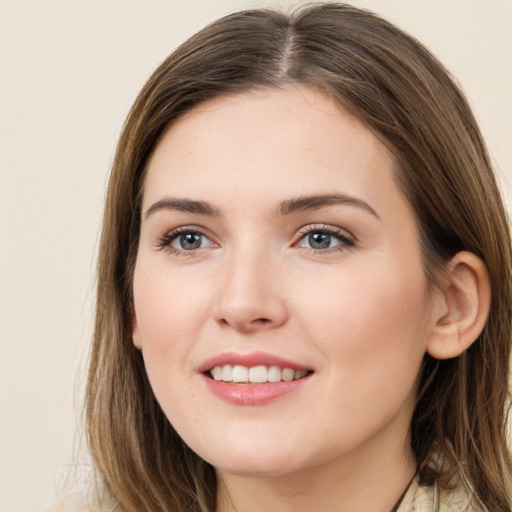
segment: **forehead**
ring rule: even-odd
[[[365,200],[374,201],[401,195],[394,178],[396,163],[390,151],[363,124],[323,93],[304,86],[288,86],[281,89],[256,90],[245,93],[219,97],[200,104],[169,127],[158,144],[148,164],[145,186],[144,205],[165,193],[195,198],[206,199],[240,198],[254,202],[257,197],[279,201],[285,196],[301,196],[313,193],[345,193],[364,196]]]
[[[324,142],[322,150],[326,150],[329,143],[339,146],[345,137],[358,138],[358,148],[368,154],[368,148],[379,145],[389,159],[393,159],[392,155],[360,121],[323,92],[305,85],[287,85],[281,88],[254,89],[246,92],[225,95],[200,103],[173,123],[166,131],[154,153],[163,145],[180,146],[198,150],[208,150],[211,154],[224,150],[226,143],[233,142],[231,149],[234,155],[241,146],[246,153],[256,144],[262,157],[278,145],[283,151],[290,150],[308,152],[320,146],[319,142]]]

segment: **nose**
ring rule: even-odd
[[[244,254],[231,258],[226,264],[221,283],[215,312],[216,320],[225,327],[229,326],[243,333],[249,333],[276,328],[284,324],[288,318],[288,314],[282,286],[282,269],[268,261],[269,259],[260,254]]]

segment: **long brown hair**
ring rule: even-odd
[[[463,473],[482,502],[493,512],[510,510],[512,503],[511,459],[506,440],[508,390],[507,386],[511,328],[511,253],[508,222],[481,134],[465,98],[447,71],[419,42],[372,13],[343,4],[329,3],[305,8],[289,15],[265,9],[240,12],[216,21],[188,40],[160,65],[144,87],[129,114],[118,145],[108,189],[99,256],[96,321],[88,382],[86,411],[89,446],[106,488],[124,511],[212,511],[215,507],[216,484],[214,470],[183,443],[160,409],[151,389],[140,353],[134,347],[131,340],[132,280],[139,233],[140,206],[146,163],[167,126],[206,99],[235,92],[299,83],[320,89],[363,122],[392,151],[398,161],[397,180],[414,210],[421,233],[425,271],[433,287],[445,261],[462,249],[475,253],[486,263],[492,286],[491,309],[486,326],[477,341],[459,358],[440,361],[424,356],[419,396],[411,424],[412,449],[420,467],[426,463],[434,448]]]

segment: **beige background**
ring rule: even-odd
[[[85,362],[92,324],[93,270],[106,177],[121,125],[134,97],[152,70],[174,47],[206,23],[223,14],[243,7],[278,4],[246,0],[0,0],[0,391],[0,510],[7,512],[39,512],[51,503],[72,459],[72,447],[79,416]],[[510,197],[512,180],[512,30],[512,0],[368,0],[352,2],[384,14],[427,44],[458,77],[473,104]]]

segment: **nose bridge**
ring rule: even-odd
[[[216,314],[219,321],[225,325],[230,325],[240,330],[250,331],[278,326],[286,320],[286,308],[278,281],[279,272],[278,263],[267,248],[261,246],[256,248],[254,243],[234,248],[226,262],[220,287]]]

